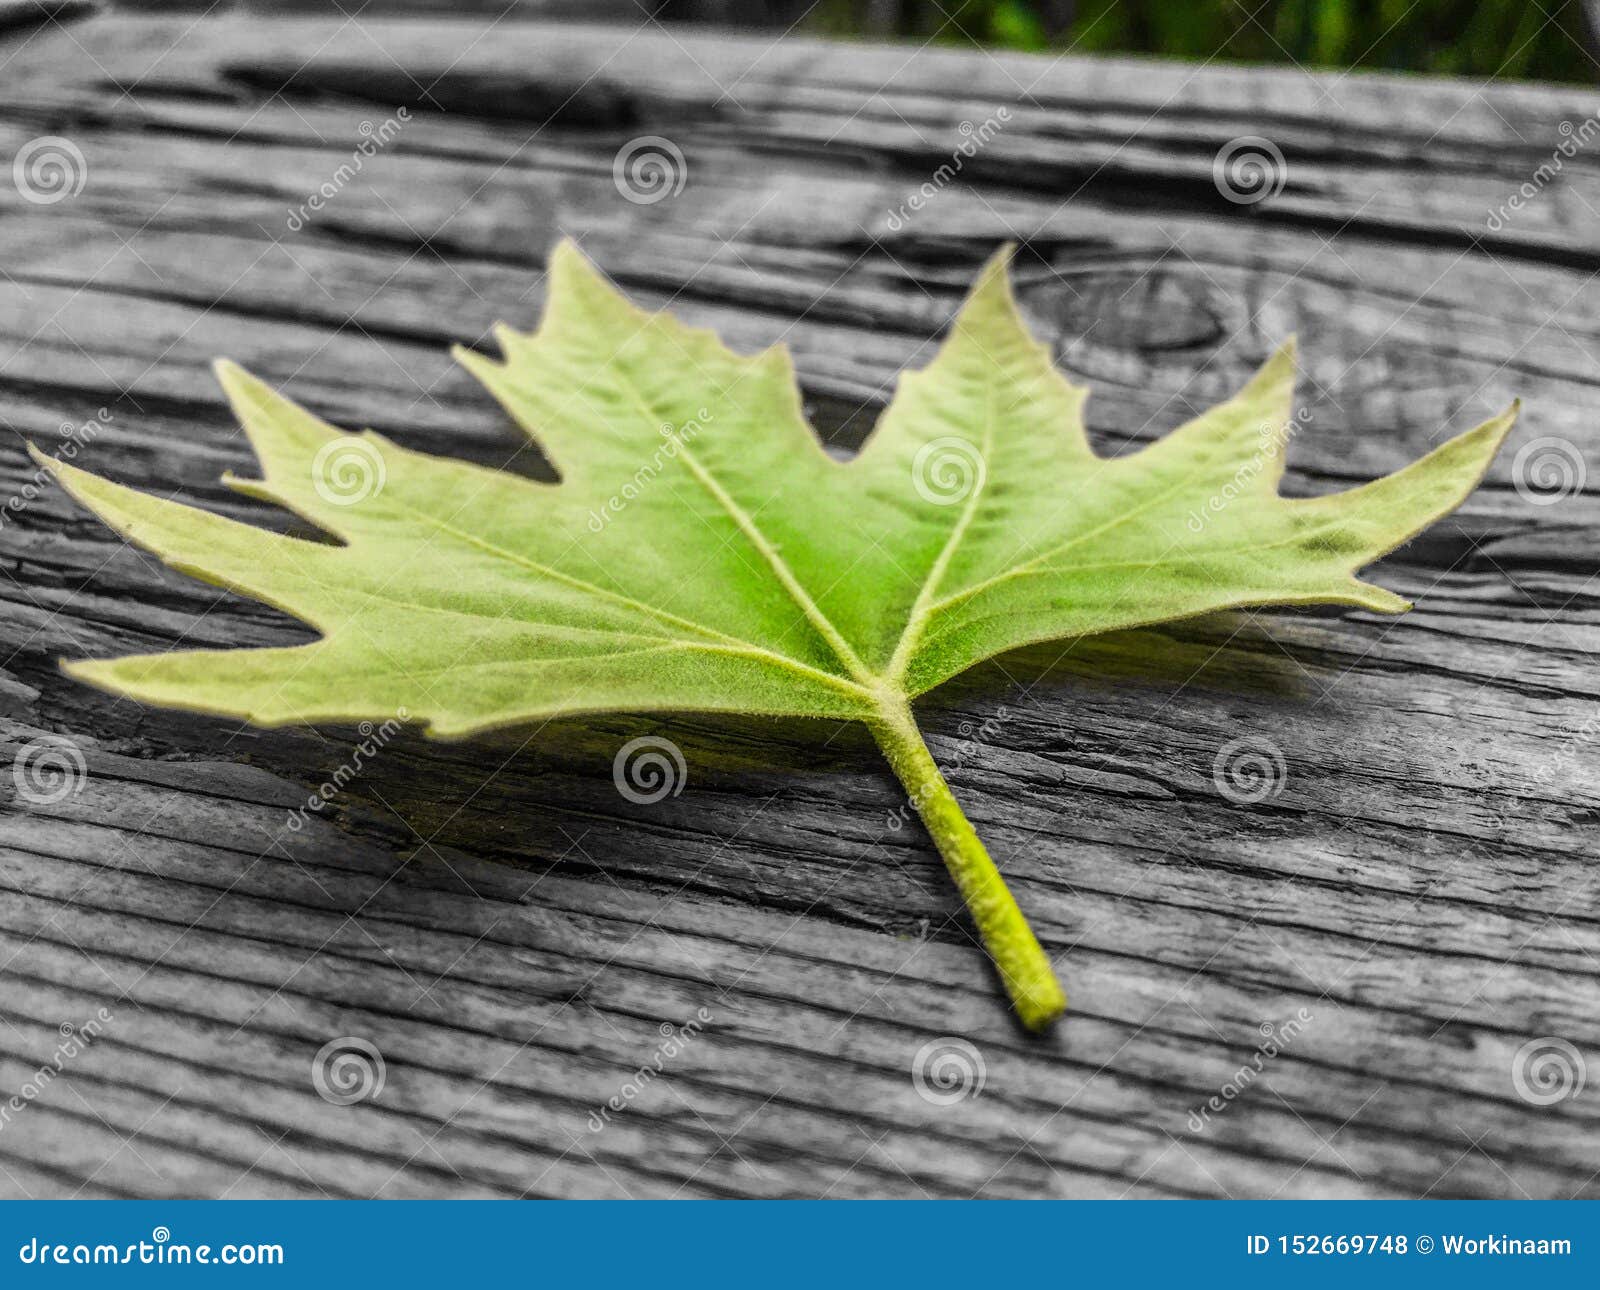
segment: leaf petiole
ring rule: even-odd
[[[1031,1030],[1042,1030],[1066,1009],[1067,1000],[1048,958],[979,837],[961,809],[927,747],[910,709],[902,700],[886,699],[880,705],[878,718],[868,723],[876,740],[939,849],[988,950],[1020,1019]]]

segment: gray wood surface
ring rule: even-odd
[[[57,801],[0,773],[0,1091],[37,1093],[0,1107],[0,1194],[98,1196],[1573,1196],[1600,1192],[1600,1077],[1541,1096],[1539,1053],[1600,1060],[1600,871],[1596,867],[1600,511],[1592,489],[1535,504],[1518,489],[1544,460],[1600,465],[1600,159],[1592,91],[821,43],[659,26],[573,26],[527,18],[85,11],[25,22],[0,9],[0,160],[53,136],[82,154],[82,188],[46,205],[0,175],[0,738],[18,761],[82,754]],[[1074,1010],[1042,1040],[1014,1026],[929,842],[888,822],[901,797],[864,734],[845,727],[623,718],[462,745],[393,738],[298,832],[289,814],[351,758],[360,731],[263,731],[119,703],[62,677],[58,657],[305,639],[292,621],[158,567],[34,478],[28,438],[123,481],[271,525],[288,523],[217,482],[252,463],[206,364],[230,354],[332,420],[431,450],[529,470],[518,435],[445,350],[537,316],[545,251],[566,232],[632,293],[750,347],[788,341],[818,430],[845,451],[862,439],[901,369],[924,361],[979,262],[1014,238],[1022,303],[1067,372],[1092,384],[1091,431],[1107,453],[1153,438],[1231,390],[1289,332],[1302,337],[1305,410],[1286,487],[1316,493],[1386,472],[1522,396],[1528,412],[1486,485],[1453,517],[1385,562],[1375,579],[1419,601],[1396,621],[1356,612],[1241,614],[1006,657],[920,705],[936,753],[1061,969]],[[640,733],[672,738],[688,760],[682,794],[645,806],[618,795],[611,759]],[[1214,183],[1213,158],[1240,136],[1264,136],[1286,159],[1277,196],[1240,205]],[[649,205],[623,199],[612,176],[618,150],[650,134],[684,155],[683,189]],[[382,1092],[345,1106],[318,1095],[314,1062],[334,1039],[371,1043],[385,1061]],[[1281,791],[1254,805],[1223,796],[1212,773],[1220,749],[1243,738],[1282,755]],[[955,1038],[984,1072],[956,1101],[921,1096],[913,1068]],[[404,107],[410,119],[356,174],[335,179],[366,136]],[[948,185],[931,177],[1003,107],[1008,116]],[[636,1096],[622,1089],[704,1010]],[[1227,1096],[1275,1027],[1283,1050]],[[295,232],[288,217],[325,183],[337,191]],[[1217,1096],[1224,1106],[1196,1133],[1189,1115]]]

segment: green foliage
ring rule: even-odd
[[[567,243],[554,252],[545,319],[534,335],[498,330],[503,361],[457,352],[558,467],[554,485],[408,450],[371,433],[348,437],[227,363],[218,373],[261,463],[263,477],[229,484],[303,516],[338,544],[282,535],[120,486],[65,463],[39,457],[77,500],[175,568],[282,608],[319,630],[320,640],[289,648],[179,651],[68,664],[70,674],[134,700],[275,724],[407,717],[443,737],[581,712],[698,710],[861,720],[872,729],[943,852],[1025,1021],[1040,1026],[1065,1005],[1047,960],[921,742],[909,701],[982,660],[1030,642],[1103,632],[1245,605],[1332,603],[1393,612],[1407,604],[1354,574],[1459,502],[1474,486],[1511,424],[1511,412],[1454,439],[1397,474],[1334,496],[1291,501],[1277,494],[1291,412],[1293,349],[1281,349],[1237,396],[1134,455],[1104,460],[1090,449],[1081,414],[1086,391],[1065,381],[1021,321],[1000,255],[984,269],[935,361],[905,376],[874,434],[852,462],[830,459],[805,420],[787,351],[738,357],[709,333],[632,307]]]
[[[886,28],[867,19],[868,6],[857,0],[825,0],[815,21],[825,31],[1024,49],[1155,54],[1184,59],[1427,72],[1479,77],[1521,78],[1594,83],[1597,78],[1596,39],[1577,0],[1535,5],[1521,0],[1172,0],[938,0],[906,0]]]

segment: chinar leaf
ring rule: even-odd
[[[561,476],[555,485],[408,450],[370,432],[347,437],[227,362],[217,372],[261,462],[261,479],[227,479],[239,491],[293,510],[339,544],[280,535],[117,485],[63,462],[39,457],[78,501],[176,569],[267,602],[312,625],[321,639],[289,648],[181,651],[66,664],[71,676],[146,703],[242,718],[263,725],[409,717],[444,738],[574,713],[695,710],[859,720],[869,727],[943,855],[1023,1023],[1041,1029],[1066,1007],[1051,963],[929,754],[910,701],[982,660],[1028,643],[1157,623],[1230,607],[1327,603],[1395,613],[1408,603],[1355,573],[1458,505],[1475,485],[1512,424],[1515,409],[1447,442],[1400,472],[1348,491],[1306,500],[1277,495],[1291,413],[1293,348],[1280,349],[1238,395],[1141,450],[1112,460],[1095,455],[1083,429],[1084,390],[1065,381],[1020,319],[1002,251],[983,270],[933,362],[902,377],[889,408],[857,457],[843,462],[827,456],[804,417],[788,351],[737,356],[709,332],[633,307],[567,242],[551,258],[545,318],[534,334],[497,329],[503,359],[456,352],[549,457]]]

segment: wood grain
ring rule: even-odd
[[[1553,437],[1597,467],[1600,150],[1559,151],[1600,108],[1590,91],[873,46],[480,16],[338,19],[70,10],[39,24],[0,17],[0,156],[45,135],[69,139],[85,159],[82,191],[47,205],[0,187],[0,494],[0,715],[13,757],[69,739],[85,771],[60,801],[29,800],[0,778],[0,1089],[24,1089],[100,1007],[113,1019],[0,1128],[4,1195],[1595,1196],[1600,1127],[1595,1087],[1548,1106],[1518,1095],[1516,1053],[1541,1038],[1600,1055],[1594,723],[1600,708],[1600,510],[1590,489],[1537,506],[1517,489],[1517,450]],[[1090,429],[1106,453],[1149,440],[1228,392],[1289,332],[1301,333],[1305,409],[1286,487],[1313,494],[1386,472],[1521,396],[1529,411],[1509,449],[1461,512],[1384,563],[1376,579],[1419,601],[1407,617],[1280,613],[1226,617],[1014,655],[945,687],[922,706],[935,751],[1063,972],[1074,1011],[1044,1040],[1015,1029],[926,838],[889,824],[900,798],[868,741],[850,728],[701,720],[580,722],[474,745],[395,738],[299,830],[290,815],[349,758],[360,731],[267,732],[135,707],[69,683],[55,660],[184,645],[287,643],[307,633],[275,613],[159,568],[36,480],[22,444],[81,444],[78,461],[123,481],[278,527],[289,523],[217,483],[251,461],[206,366],[228,353],[335,421],[512,470],[548,470],[444,351],[537,316],[545,251],[567,233],[642,301],[716,328],[740,349],[788,342],[817,428],[842,452],[858,445],[904,367],[924,362],[974,270],[1000,240],[1017,240],[1023,306],[1066,370],[1094,386]],[[690,767],[682,795],[633,806],[611,782],[616,749],[646,731],[674,739]],[[667,137],[686,159],[683,191],[650,205],[623,200],[611,173],[617,150],[641,135]],[[382,1094],[348,1107],[317,1095],[312,1061],[341,1036],[373,1043],[386,1063]],[[1217,151],[1245,134],[1269,139],[1286,160],[1278,196],[1235,205],[1212,182]],[[1281,793],[1252,806],[1219,794],[1212,763],[1234,739],[1271,742],[1287,768]],[[958,1037],[982,1058],[982,1092],[945,1106],[919,1096],[912,1070],[927,1045]],[[590,1121],[702,1008],[710,1019],[596,1132]],[[1269,1026],[1290,1038],[1199,1133],[1188,1119],[1253,1061]],[[896,212],[1002,107],[1009,118],[918,211]],[[404,107],[410,119],[355,175],[335,180],[364,137]],[[325,183],[338,190],[297,232],[288,219]],[[1526,183],[1536,191],[1495,230],[1490,219]]]

